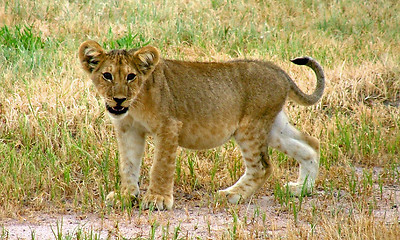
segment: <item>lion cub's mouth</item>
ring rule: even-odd
[[[128,107],[118,106],[118,105],[114,107],[110,107],[107,103],[106,106],[106,107],[109,112],[116,115],[120,115],[125,113],[127,112],[129,108]]]

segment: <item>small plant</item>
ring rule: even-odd
[[[190,175],[191,179],[191,188],[194,189],[197,187],[198,181],[195,170],[196,165],[195,156],[192,154],[188,154],[187,159],[189,170]]]
[[[153,240],[156,239],[156,231],[159,226],[158,222],[155,220],[153,220],[153,223],[152,221],[149,235],[149,239]]]
[[[380,174],[378,177],[378,184],[380,196],[381,201],[383,198],[383,182]]]
[[[293,200],[291,203],[291,208],[293,213],[294,219],[295,224],[297,225],[298,221],[298,213],[300,210],[300,209],[296,207],[296,204]]]
[[[285,210],[290,211],[293,213],[295,223],[297,224],[298,220],[298,213],[301,211],[304,198],[308,193],[306,191],[306,187],[307,177],[306,177],[302,186],[302,188],[300,196],[296,199],[290,191],[289,187],[287,184],[284,188],[278,183],[276,183],[274,190],[274,194],[275,200],[278,200],[279,204],[284,207]]]
[[[207,227],[208,235],[211,236],[212,235],[211,228],[211,223],[209,219],[207,219]]]
[[[349,189],[351,194],[354,195],[355,195],[357,191],[358,179],[356,176],[354,169],[351,174],[350,178],[348,182]]]
[[[35,240],[36,239],[36,235],[35,230],[31,230],[31,240]]]
[[[168,222],[166,226],[162,226],[162,237],[160,237],[164,240],[164,239],[168,239],[169,237],[169,229],[170,223]]]
[[[373,189],[373,184],[374,184],[373,180],[373,176],[372,172],[368,172],[368,171],[364,169],[363,172],[363,176],[362,183],[363,189],[365,192],[366,193],[371,193],[371,192]]]
[[[23,26],[17,25],[10,29],[7,25],[0,27],[0,45],[4,48],[21,52],[22,51],[35,51],[44,48],[45,42],[40,37],[35,34],[32,26],[27,25]]]
[[[0,239],[4,239],[5,240],[9,239],[9,232],[4,228],[6,227],[2,227],[1,230]]]
[[[291,194],[288,186],[283,187],[278,183],[276,183],[275,186],[274,190],[274,194],[275,200],[278,200],[279,204],[284,206],[285,208],[289,208],[290,206],[290,202],[291,202],[293,198],[292,194]]]
[[[151,40],[145,39],[145,38],[142,34],[133,32],[130,27],[129,27],[124,36],[116,38],[115,37],[113,33],[112,29],[110,26],[108,33],[108,39],[112,39],[111,40],[104,42],[103,47],[106,49],[131,49],[143,47],[149,44]]]
[[[233,221],[231,229],[228,229],[228,234],[229,232],[230,239],[238,239],[238,234],[237,236],[238,230],[238,215],[236,211],[237,210],[231,209],[231,214],[233,218]]]
[[[63,232],[63,220],[61,217],[61,220],[56,222],[56,229],[53,228],[53,226],[51,226],[51,230],[56,240],[62,240],[64,239]]]
[[[178,238],[181,231],[181,223],[179,223],[178,226],[176,226],[174,230],[174,234],[173,239],[180,239]]]
[[[242,165],[242,160],[239,158],[234,158],[233,161],[233,166],[229,167],[228,170],[229,173],[232,180],[237,180],[240,173],[240,172]]]

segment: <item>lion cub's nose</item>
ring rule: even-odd
[[[117,104],[118,105],[122,105],[122,103],[127,99],[125,98],[113,98],[113,99]]]

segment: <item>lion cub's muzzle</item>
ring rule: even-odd
[[[129,108],[130,107],[125,107],[121,105],[126,101],[126,98],[113,98],[113,99],[116,103],[117,104],[113,107],[106,103],[106,107],[109,112],[115,115],[121,115],[127,112]]]

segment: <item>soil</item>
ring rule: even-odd
[[[272,228],[265,233],[270,234],[284,230],[290,218],[289,214],[280,214],[267,206],[277,206],[273,196],[268,196],[257,199],[256,203],[238,206],[233,208],[223,208],[219,207],[214,209],[192,206],[189,208],[181,208],[176,206],[172,211],[155,211],[151,212],[147,210],[140,213],[136,209],[128,217],[128,214],[111,214],[104,216],[97,214],[81,214],[53,215],[37,213],[18,219],[11,219],[3,221],[0,224],[8,233],[7,235],[8,239],[30,239],[33,233],[36,239],[56,239],[55,235],[60,231],[65,235],[76,236],[79,232],[88,234],[93,233],[102,239],[120,237],[130,238],[147,237],[151,236],[152,227],[157,226],[155,235],[160,237],[166,235],[173,236],[178,229],[180,237],[195,237],[208,238],[212,239],[216,236],[222,235],[232,230],[232,226],[235,220],[234,213],[236,210],[238,216],[245,216],[249,215],[249,221],[258,221],[256,220],[250,220],[253,216],[256,208],[261,209],[257,212],[265,212],[265,224]],[[165,234],[166,230],[169,234]],[[238,219],[239,222],[243,220]]]
[[[22,216],[17,219],[6,219],[0,220],[0,239],[57,239],[59,235],[72,237],[74,239],[92,234],[93,239],[140,238],[147,238],[154,236],[156,240],[168,235],[168,240],[176,235],[180,238],[198,238],[205,239],[230,238],[231,233],[243,238],[260,239],[285,236],[288,231],[292,231],[294,227],[312,232],[324,231],[319,224],[313,227],[313,209],[317,209],[319,218],[330,218],[333,212],[343,211],[343,216],[350,213],[356,216],[365,214],[365,208],[356,209],[358,202],[353,200],[354,196],[344,192],[335,192],[333,198],[324,191],[319,190],[312,196],[306,197],[303,201],[302,207],[296,218],[292,209],[282,207],[274,197],[272,193],[266,196],[256,197],[248,202],[238,205],[203,204],[214,207],[196,206],[196,200],[186,201],[177,201],[173,210],[169,211],[140,211],[134,207],[130,213],[84,214],[46,214],[35,212],[28,216]],[[375,192],[371,196],[371,200],[374,204],[373,210],[369,213],[378,220],[392,224],[399,224],[400,214],[400,186],[383,186],[381,193],[378,185],[374,185]],[[360,174],[359,170],[355,173]]]

